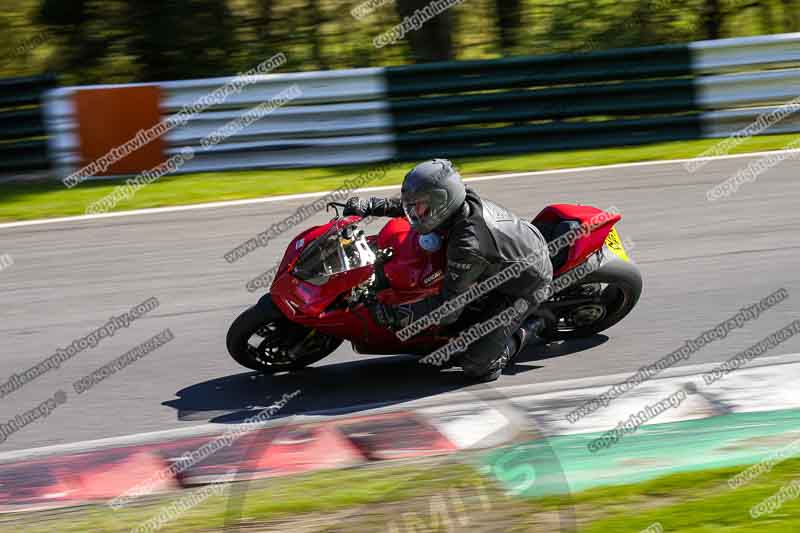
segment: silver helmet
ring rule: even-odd
[[[461,208],[466,198],[466,190],[460,175],[449,160],[443,159],[435,159],[418,164],[405,176],[401,190],[401,199],[404,211],[413,229],[422,234],[430,233],[439,227]]]

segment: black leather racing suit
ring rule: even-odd
[[[512,323],[494,330],[470,345],[459,359],[459,363],[467,374],[481,376],[504,366],[514,351],[513,336],[522,322],[535,308],[534,292],[552,281],[552,266],[546,241],[537,228],[499,205],[481,198],[474,190],[468,188],[463,208],[437,230],[447,234],[447,264],[441,293],[405,307],[406,323],[418,319],[478,283],[496,274],[508,266],[526,259],[529,264],[520,275],[494,289],[482,302],[480,317],[484,320],[496,315],[513,304],[516,299],[522,297],[529,301],[528,312]],[[404,216],[400,199],[372,199],[371,216]],[[442,325],[454,324],[462,314],[463,308],[440,320]]]

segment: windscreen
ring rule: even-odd
[[[324,279],[332,275],[374,263],[375,255],[361,232],[354,236],[347,236],[337,231],[334,225],[330,231],[319,238],[308,248],[304,251],[296,264],[294,271],[298,278],[313,282]]]

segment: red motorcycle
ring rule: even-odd
[[[456,324],[446,327],[434,326],[404,341],[374,320],[367,307],[376,302],[392,305],[414,302],[438,292],[444,276],[446,241],[443,235],[421,235],[412,230],[405,218],[390,219],[377,235],[367,236],[358,216],[340,217],[338,209],[342,204],[331,203],[337,214],[329,223],[305,230],[289,244],[268,293],[233,322],[227,336],[227,347],[231,356],[244,367],[268,374],[299,369],[317,362],[331,353],[345,340],[351,341],[354,351],[363,354],[429,354],[456,336],[460,326],[480,320],[481,298],[469,304]],[[548,317],[539,335],[544,342],[591,336],[613,326],[627,315],[638,301],[642,287],[641,273],[628,256],[614,226],[622,217],[588,206],[560,204],[546,207],[532,221],[550,243],[568,244],[551,250],[554,274],[551,295],[540,304],[541,315]]]

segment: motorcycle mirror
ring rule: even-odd
[[[343,203],[333,202],[328,202],[326,205],[326,212],[329,212],[331,207],[334,209],[335,213],[335,218],[340,218],[339,210],[340,206],[343,210],[346,206],[347,205]]]

